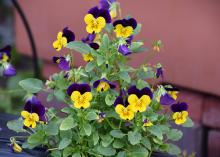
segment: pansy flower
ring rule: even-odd
[[[98,117],[97,121],[100,123],[105,119],[106,115],[104,112],[100,112],[98,115]]]
[[[111,88],[112,89],[116,88],[116,85],[105,78],[101,78],[103,79],[98,80],[93,83],[93,87],[97,89],[98,92],[101,92],[106,91]]]
[[[86,31],[91,34],[94,33],[98,33],[102,31],[102,30],[106,25],[106,23],[111,23],[111,17],[108,10],[104,9],[99,9],[98,7],[95,7],[91,8],[88,12],[88,13],[84,18],[84,20],[87,26],[86,27]]]
[[[133,18],[129,18],[131,19],[126,19],[118,20],[113,23],[114,29],[115,27],[114,32],[116,33],[116,37],[121,38],[126,38],[130,37],[133,33],[134,30],[137,26],[137,21]]]
[[[161,67],[157,67],[156,72],[156,78],[162,77],[163,78],[164,77],[163,72],[163,68],[160,66]]]
[[[8,45],[4,47],[5,48],[0,49],[0,61],[3,62],[9,62],[11,58],[11,52],[10,54],[11,50],[11,46]]]
[[[60,69],[63,70],[67,71],[70,70],[70,64],[65,57],[60,57],[54,56],[52,59],[54,63],[57,63]]]
[[[118,50],[118,52],[125,56],[130,55],[132,52],[128,47],[126,44],[121,44],[123,45],[119,45]]]
[[[99,2],[101,8],[104,9],[109,10],[110,14],[112,19],[116,17],[117,17],[117,9],[116,0],[100,0],[100,4]]]
[[[149,127],[154,125],[153,124],[151,121],[150,121],[146,119],[143,121],[143,126]]]
[[[152,97],[153,99],[153,94],[151,90],[147,87],[144,88],[140,90],[135,86],[131,86],[128,90],[128,95],[129,93],[128,100],[129,103],[132,107],[134,112],[142,112],[146,111],[148,106],[150,105],[151,101]]]
[[[128,104],[127,97],[124,97],[121,95],[117,97],[114,103],[116,113],[118,114],[121,119],[126,120],[132,120],[134,118],[135,114],[133,110],[133,109],[132,105]]]
[[[87,84],[81,84],[73,83],[73,84],[69,86],[67,90],[67,94],[71,97],[71,99],[74,103],[74,107],[80,109],[85,109],[89,107],[90,107],[90,102],[92,99],[91,89],[89,85]]]
[[[25,105],[24,107],[24,111],[21,112],[21,115],[24,119],[24,126],[29,127],[35,128],[37,124],[37,122],[41,121],[46,122],[47,122],[47,119],[45,113],[45,108],[41,103],[36,97],[37,96],[32,96],[31,98],[27,100]]]
[[[177,98],[177,95],[179,91],[177,88],[173,87],[165,87],[165,90],[168,92],[163,94],[164,95],[161,95],[160,99],[160,103],[163,105],[170,105],[174,104]]]
[[[60,32],[62,31],[58,32],[57,36],[57,40],[53,42],[53,47],[58,51],[59,51],[64,47],[66,47],[68,43],[73,41],[75,40],[75,36],[73,32],[72,31],[67,28],[69,27],[65,27],[62,32]]]
[[[184,102],[180,102],[182,103],[173,104],[171,107],[171,111],[172,109],[173,113],[172,117],[176,124],[179,125],[184,124],[186,122],[188,115],[188,111],[187,113],[188,108],[188,104]]]
[[[21,146],[17,144],[16,140],[10,142],[13,142],[10,144],[10,148],[12,152],[17,153],[21,153],[22,151],[22,147]]]

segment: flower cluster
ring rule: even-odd
[[[4,48],[0,49],[0,75],[2,75],[6,77],[8,77],[16,75],[16,71],[14,67],[10,64],[11,56],[11,46],[7,45],[9,46],[5,46]]]
[[[100,6],[92,7],[84,16],[85,30],[89,35],[79,41],[75,41],[75,34],[67,27],[58,33],[57,38],[53,43],[53,46],[56,51],[67,49],[69,53],[65,55],[61,53],[52,58],[53,62],[58,65],[61,71],[52,75],[46,83],[46,88],[44,89],[41,81],[36,79],[24,80],[21,84],[23,89],[27,91],[28,98],[26,102],[20,118],[17,123],[24,126],[25,131],[31,134],[26,141],[26,147],[31,148],[41,145],[46,146],[51,156],[80,156],[103,157],[107,156],[150,157],[154,151],[161,151],[170,153],[176,155],[180,153],[178,148],[176,147],[177,152],[172,151],[173,144],[171,144],[167,141],[175,141],[180,139],[182,135],[179,130],[173,129],[171,123],[187,127],[191,127],[193,123],[189,117],[188,108],[188,104],[179,101],[178,96],[179,90],[171,85],[164,85],[157,83],[165,77],[164,69],[161,64],[152,66],[148,62],[138,67],[129,66],[127,62],[132,54],[142,52],[146,53],[142,41],[135,41],[135,36],[141,31],[141,26],[134,17],[118,18],[121,13],[118,1],[112,0],[100,0]],[[62,103],[59,110],[54,108],[45,108],[35,95],[40,91],[48,93],[47,102],[55,98]],[[81,53],[86,66],[74,67],[74,53]],[[158,54],[161,50],[161,40],[155,40],[152,45],[152,54]],[[20,151],[15,143],[13,143],[16,150]],[[8,126],[14,124],[9,122]]]

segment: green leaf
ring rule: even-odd
[[[84,125],[83,123],[83,128],[87,136],[90,136],[91,134],[92,128],[90,124],[86,123]]]
[[[180,140],[182,138],[183,134],[180,130],[175,129],[171,129],[168,133],[167,131],[167,137],[169,140],[176,141]]]
[[[141,139],[141,143],[148,149],[151,150],[151,145],[150,141],[148,137],[144,137]]]
[[[9,129],[14,131],[18,133],[21,132],[25,132],[25,130],[23,128],[23,120],[24,119],[20,118],[16,120],[14,120],[7,122],[7,126]]]
[[[42,90],[43,86],[43,82],[41,80],[33,78],[30,78],[23,80],[19,82],[19,85],[25,90],[30,93],[37,93]]]
[[[60,130],[69,130],[77,126],[77,124],[72,117],[68,117],[66,118],[62,121],[60,126]]]
[[[95,63],[92,61],[90,61],[90,62],[86,64],[85,69],[86,72],[89,72],[93,70],[95,66]]]
[[[51,153],[51,156],[54,157],[61,157],[62,155],[61,151],[57,150],[53,150]]]
[[[59,132],[59,127],[56,121],[52,121],[47,124],[49,125],[46,125],[45,130],[46,135],[50,135],[48,136],[53,135],[57,135]]]
[[[159,127],[155,125],[153,126],[152,126],[148,128],[149,132],[157,137],[162,140],[163,138],[162,131],[161,133],[160,127]]]
[[[117,157],[126,157],[126,152],[124,151],[120,151],[117,155]]]
[[[65,149],[64,147],[63,153],[63,157],[68,157],[72,155],[74,150],[72,147],[66,147]]]
[[[105,102],[108,106],[112,106],[113,105],[116,98],[114,95],[108,94],[107,94],[105,98]]]
[[[71,156],[74,157],[81,157],[81,156],[80,152],[76,152]]]
[[[175,145],[170,143],[169,145],[168,152],[169,154],[174,155],[178,155],[182,152],[181,151],[179,147]]]
[[[64,113],[65,113],[69,114],[74,113],[75,110],[71,107],[65,107],[60,110]]]
[[[124,71],[120,72],[119,71],[119,76],[120,78],[128,83],[132,82],[131,81],[131,79],[128,73]]]
[[[106,24],[105,30],[109,33],[113,32],[114,28],[112,24]]]
[[[84,43],[80,41],[74,41],[72,42],[71,42],[67,44],[67,48],[72,49],[83,54],[91,53],[92,51],[91,47]]]
[[[62,102],[65,102],[65,98],[66,94],[63,90],[56,90],[54,93],[54,95],[57,99],[58,100]]]
[[[133,145],[139,144],[140,142],[142,137],[140,133],[136,132],[129,131],[128,134],[128,138],[129,142]]]
[[[97,144],[99,140],[99,136],[97,130],[95,133],[94,131],[93,138],[93,142],[95,146]]]
[[[97,55],[97,64],[98,66],[102,65],[105,61],[105,58],[103,56],[99,55]]]
[[[194,124],[191,118],[188,117],[186,122],[181,126],[186,127],[193,127],[194,125]]]
[[[116,150],[110,147],[105,147],[99,146],[98,145],[97,150],[101,155],[108,156],[114,156],[116,154]]]
[[[39,130],[39,131],[34,134],[33,134],[29,136],[27,142],[28,140],[28,144],[30,144],[34,147],[35,147],[44,143],[45,137],[44,131],[43,130]]]
[[[141,47],[143,46],[143,42],[132,42],[131,46],[130,47],[131,51],[135,53],[136,52],[141,52],[142,48]]]
[[[138,24],[133,33],[133,35],[136,35],[140,33],[142,26],[141,24]]]
[[[107,34],[104,34],[103,37],[102,41],[102,45],[105,50],[108,50],[109,44],[109,38]]]
[[[122,138],[126,135],[120,131],[122,130],[112,130],[110,133],[110,135],[114,137],[115,138]]]
[[[61,150],[67,147],[71,142],[71,138],[64,138],[60,141],[58,149],[59,148]]]
[[[87,113],[86,118],[86,119],[90,121],[95,120],[97,119],[98,115],[95,113],[97,112],[91,111]]]
[[[123,143],[125,142],[118,139],[116,139],[113,143],[113,148],[119,149],[124,147],[125,144]]]
[[[149,153],[147,149],[143,147],[139,146],[137,147],[132,147],[129,151],[129,153],[127,153],[127,157],[147,157]]]
[[[103,147],[107,147],[113,142],[114,138],[113,138],[108,134],[104,135],[101,136],[102,142],[101,142]]]

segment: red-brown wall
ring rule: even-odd
[[[219,85],[220,75],[219,71],[220,65],[219,61],[220,57],[220,0],[132,0],[119,0],[123,11],[123,15],[129,14],[136,18],[143,26],[142,33],[135,39],[143,39],[146,46],[150,46],[152,40],[160,39],[164,42],[164,47],[160,55],[157,56],[152,63],[160,62],[164,65],[166,78],[168,81],[179,85],[214,94],[220,96],[220,90]],[[98,0],[42,0],[32,1],[18,0],[27,16],[32,28],[40,57],[45,60],[49,60],[53,55],[58,54],[52,47],[52,43],[55,39],[58,31],[67,26],[75,32],[76,36],[79,40],[86,35],[83,18],[89,8],[99,3]],[[16,15],[16,45],[19,50],[26,54],[30,54],[30,48],[24,28],[18,15]],[[133,55],[132,65],[136,65],[142,62],[148,53]],[[45,69],[47,75],[52,74],[51,65],[47,65]],[[82,60],[76,63],[82,65]],[[77,57],[82,58],[78,53]]]

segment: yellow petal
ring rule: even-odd
[[[103,17],[99,17],[95,20],[97,20],[98,26],[98,27],[102,28],[101,29],[105,27],[106,23],[105,19]]]
[[[143,95],[140,99],[144,106],[145,103],[146,105],[147,107],[151,102],[151,98],[147,95]]]
[[[31,125],[31,121],[29,119],[25,119],[23,123],[25,125],[23,126],[30,127]]]
[[[81,96],[83,96],[86,102],[88,102],[92,100],[92,96],[91,92],[86,92]]]
[[[122,105],[120,104],[117,104],[117,106],[115,108],[116,113],[121,114],[124,112],[122,111],[126,108]]]
[[[136,104],[138,100],[138,97],[134,94],[130,94],[132,95],[129,95],[128,100],[129,104],[133,105],[137,105]]]
[[[30,114],[28,111],[22,111],[21,114],[22,117],[26,119],[27,118],[31,115]]]
[[[74,91],[71,95],[71,100],[74,101],[78,101],[81,96],[80,92],[78,91]]]
[[[66,47],[67,45],[67,38],[66,37],[62,37],[62,40],[61,41],[63,46]]]
[[[186,118],[187,116],[188,118],[188,112],[186,111],[182,111],[182,117]]]
[[[133,28],[130,26],[125,27],[126,31],[125,30],[126,34],[125,32],[124,36],[126,38],[132,35],[133,31]]]
[[[83,57],[84,61],[88,62],[94,60],[93,56],[89,53],[87,54],[83,54]]]
[[[91,14],[87,14],[84,18],[85,23],[87,24],[91,24],[95,19],[93,15]]]
[[[179,112],[174,112],[176,113],[173,113],[172,117],[174,120],[177,119],[178,115],[179,117]]]
[[[58,40],[62,39],[63,32],[62,34],[62,32],[58,32],[57,37]]]
[[[37,123],[39,121],[39,117],[38,114],[34,113],[32,113],[33,120],[34,119]]]
[[[89,107],[90,107],[90,102],[85,102],[80,106],[85,109]]]
[[[94,32],[92,25],[87,25],[86,27],[86,31],[91,34]]]
[[[31,124],[32,129],[33,128],[36,128],[36,122],[33,121]]]

